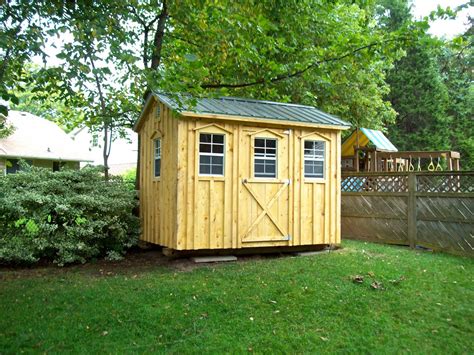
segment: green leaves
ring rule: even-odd
[[[136,206],[135,195],[120,178],[113,178],[107,184],[98,170],[86,168],[80,171],[65,170],[58,172],[33,167],[30,171],[0,177],[0,254],[0,263],[30,263],[42,258],[53,260],[60,265],[68,263],[84,262],[90,258],[109,255],[111,253],[115,255],[121,254],[137,241],[139,229],[139,221],[131,212]]]

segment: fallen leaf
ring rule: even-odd
[[[371,287],[374,289],[383,290],[383,286],[381,282],[377,281],[373,281],[375,282],[371,283]]]
[[[102,336],[107,336],[108,335],[108,331],[103,331],[102,334]]]
[[[325,342],[329,340],[327,337],[320,337],[321,340],[325,341]]]
[[[271,300],[269,302],[274,304],[278,303],[276,301],[272,300]]]
[[[368,276],[372,277],[376,277],[375,276],[374,272],[370,271],[368,272]]]
[[[351,276],[351,280],[355,283],[363,283],[364,279],[364,277],[360,275],[354,275],[356,276]]]

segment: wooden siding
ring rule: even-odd
[[[340,210],[340,132],[336,130],[294,127],[253,123],[181,117],[179,121],[176,146],[179,146],[177,174],[177,204],[164,203],[170,211],[177,211],[176,222],[177,230],[168,227],[167,231],[176,233],[176,244],[171,243],[169,238],[150,237],[157,230],[163,230],[162,222],[169,223],[151,216],[144,220],[145,240],[181,250],[212,249],[227,249],[270,246],[293,246],[323,244],[340,244],[339,216]],[[199,132],[225,134],[225,173],[223,177],[198,176]],[[272,137],[278,140],[277,179],[253,178],[253,137]],[[326,140],[325,179],[304,179],[303,144],[305,139]],[[150,158],[142,155],[144,168],[142,176],[142,197],[146,200],[151,199],[147,192],[150,188],[151,171],[145,167]],[[153,130],[146,121],[141,131],[148,132]],[[154,231],[150,225],[150,221],[154,226]],[[157,187],[153,188],[155,196]]]
[[[177,154],[178,119],[174,117],[170,109],[163,105],[153,101],[148,107],[139,133],[141,142],[140,151],[140,215],[142,230],[141,238],[146,241],[176,249],[176,243],[177,189],[177,177],[178,173]],[[161,138],[161,177],[154,178],[154,142],[155,138]]]

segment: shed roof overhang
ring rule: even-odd
[[[288,126],[301,127],[307,127],[340,130],[345,130],[350,128],[350,124],[335,117],[318,110],[314,107],[294,104],[287,104],[265,101],[228,98],[220,98],[220,100],[226,100],[235,101],[234,105],[238,105],[241,103],[249,103],[254,106],[257,105],[271,105],[271,111],[266,107],[264,112],[271,112],[267,116],[257,115],[263,111],[251,111],[247,108],[241,110],[249,113],[244,115],[230,113],[230,111],[224,112],[219,112],[219,108],[212,110],[214,112],[204,112],[196,110],[185,109],[179,108],[169,96],[164,94],[150,93],[145,103],[139,118],[133,127],[136,132],[140,130],[144,117],[148,111],[152,102],[156,100],[162,103],[183,117],[196,118],[206,118],[220,120],[259,123],[263,123],[273,125],[280,125],[284,124]],[[285,115],[279,116],[274,107],[281,107],[285,108]],[[289,114],[292,114],[293,119],[279,118]],[[308,116],[308,111],[313,115],[317,113],[320,117],[318,123],[317,116]],[[301,117],[307,116],[303,119],[298,119],[300,113]],[[287,111],[296,111],[290,113]],[[210,99],[201,99],[204,100],[212,100]],[[227,107],[230,105],[226,102]],[[212,104],[207,103],[208,106]]]

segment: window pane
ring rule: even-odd
[[[267,160],[266,162],[266,166],[265,166],[267,175],[268,174],[272,176],[270,177],[276,177],[275,172],[276,174],[276,165],[274,160]]]
[[[154,142],[155,146],[155,150],[154,155],[155,153],[155,159],[159,158],[161,155],[161,141],[160,139],[156,139]]]
[[[160,176],[161,168],[161,159],[155,159],[154,167],[154,171],[155,177],[159,177]]]
[[[264,164],[257,164],[256,162],[254,170],[256,174],[260,173],[264,173]]]
[[[200,134],[200,142],[204,143],[208,142],[206,143],[211,143],[211,134]]]
[[[311,161],[305,161],[304,171],[305,173],[305,177],[318,178],[322,178],[324,177],[324,173],[323,162],[319,161],[313,161],[309,160]]]
[[[274,139],[268,139],[267,138],[266,143],[267,148],[276,148],[276,140]]]
[[[211,165],[223,165],[223,157],[221,156],[211,156]]]
[[[324,150],[324,142],[320,141],[315,141],[313,142],[314,144],[314,149],[319,150]]]
[[[261,148],[265,147],[265,140],[263,139],[256,138],[255,141],[255,147],[263,147]]]
[[[217,134],[213,134],[212,136],[213,140],[212,139],[213,143],[223,144],[224,142],[224,135]]]
[[[212,174],[215,175],[223,175],[223,166],[221,165],[213,165],[212,168]]]
[[[206,155],[201,155],[200,158],[200,164],[209,164],[211,163],[210,158],[211,160],[211,157]]]
[[[265,149],[263,148],[255,148],[255,155],[258,156],[264,156],[265,152]]]
[[[212,147],[212,151],[213,153],[222,154],[223,152],[224,146],[222,145],[218,145],[214,144]]]
[[[314,167],[315,174],[316,174],[321,177],[323,177],[323,167],[322,162],[314,162],[316,163]]]
[[[199,151],[202,153],[210,153],[211,151],[211,144],[209,144],[201,143],[200,146]]]
[[[276,149],[272,148],[267,148],[267,152],[266,150],[267,156],[272,156],[273,158],[276,154]]]
[[[210,165],[205,165],[201,164],[199,169],[199,173],[202,174],[210,174]]]

